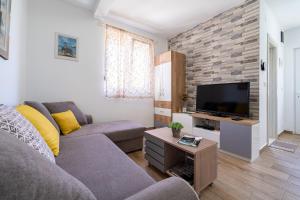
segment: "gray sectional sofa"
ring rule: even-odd
[[[100,123],[93,123],[93,119],[91,115],[87,115],[83,114],[81,110],[77,107],[75,103],[70,101],[66,102],[40,103],[39,102],[25,101],[25,104],[32,107],[36,109],[46,116],[51,123],[60,131],[58,126],[51,116],[50,114],[71,110],[74,114],[79,123],[82,127],[78,130],[67,136],[62,137],[74,137],[90,135],[97,134],[104,134],[110,139],[121,149],[126,153],[132,152],[143,148],[143,135],[146,128],[136,122],[128,121],[119,121]]]
[[[157,183],[141,168],[128,157],[124,152],[131,152],[142,148],[144,127],[136,123],[128,121],[120,121],[116,122],[88,124],[88,122],[79,130],[69,135],[60,137],[60,153],[56,160],[56,165],[47,161],[38,154],[18,140],[0,133],[0,161],[15,166],[8,166],[4,163],[0,163],[1,170],[0,175],[6,177],[0,177],[0,191],[6,194],[0,194],[0,199],[20,199],[24,200],[29,199],[87,199],[110,200],[120,200],[124,199],[131,200],[197,200],[198,198],[192,187],[180,178],[170,178]],[[36,108],[39,106],[45,109],[41,104],[32,102],[26,102],[26,104]],[[25,156],[16,155],[16,161],[14,158],[15,154],[19,147]],[[49,183],[45,177],[51,177],[51,181],[55,181],[59,173],[58,183]],[[4,183],[3,178],[8,178],[14,174],[22,174],[22,176],[10,177],[9,181]],[[68,107],[66,102],[54,103],[59,107]],[[21,183],[13,186],[14,191],[8,191],[10,190],[8,182],[15,183]],[[40,174],[44,174],[45,178],[40,178],[36,181],[36,173]],[[8,150],[9,153],[1,153],[11,146],[15,149],[12,151]],[[66,185],[62,177],[66,176],[70,187]],[[56,194],[52,194],[55,190],[55,185],[60,186]],[[43,193],[40,195],[33,195],[31,191]],[[79,192],[74,195],[74,191],[79,187]],[[28,185],[22,184],[28,178]],[[12,173],[12,169],[15,171],[19,169],[18,173]],[[28,162],[29,169],[23,164]],[[7,194],[15,191],[16,195]],[[34,182],[38,182],[37,186],[33,186]],[[61,187],[63,184],[64,186],[65,194]],[[26,187],[31,190],[26,192]],[[42,113],[48,118],[47,114]],[[36,170],[29,173],[30,170]],[[41,108],[37,109],[41,112]]]

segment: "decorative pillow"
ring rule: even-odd
[[[3,105],[0,105],[0,130],[3,130],[8,133],[13,135],[37,151],[42,155],[49,159],[51,162],[55,163],[55,159],[52,152],[47,145],[44,140],[33,125],[25,118],[18,112],[12,107],[7,106]]]
[[[46,107],[41,103],[32,101],[25,101],[24,104],[29,106],[35,109],[45,116],[53,125],[57,130],[59,133],[60,131],[59,127],[55,121],[52,117],[50,113]]]
[[[59,126],[63,134],[66,135],[72,132],[81,128],[81,127],[72,111],[71,110],[67,110],[69,111],[58,113],[52,114],[52,116],[55,120]]]
[[[88,124],[86,116],[82,113],[82,111],[78,108],[74,102],[56,102],[52,103],[43,103],[45,106],[49,111],[52,114],[64,112],[70,110],[72,111],[75,116],[77,120],[81,126],[84,125]]]
[[[20,113],[28,120],[32,123],[41,135],[55,156],[58,156],[59,152],[59,134],[57,130],[56,129],[46,117],[32,107],[25,105],[21,105],[16,108],[16,110]]]
[[[93,194],[84,184],[55,164],[51,163],[42,157],[39,153],[35,151],[27,145],[20,141],[10,134],[2,133],[0,129],[0,189],[1,199],[10,200],[34,200],[32,199],[41,200],[97,200]]]

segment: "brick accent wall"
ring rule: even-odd
[[[205,84],[241,82],[251,82],[250,107],[250,113],[252,118],[258,119],[259,115],[259,26],[259,0],[247,0],[244,4],[226,11],[199,25],[190,30],[180,34],[169,40],[169,49],[183,53],[187,56],[187,83],[188,105],[188,110],[195,111],[196,93],[196,85]]]

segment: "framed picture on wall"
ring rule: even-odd
[[[0,57],[1,57],[6,60],[8,60],[9,56],[9,41],[10,23],[11,4],[11,0],[0,0]]]
[[[56,33],[55,36],[55,58],[60,59],[70,60],[73,61],[77,61],[79,60],[78,56],[78,52],[79,44],[78,38],[64,34]]]

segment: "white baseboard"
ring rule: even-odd
[[[233,157],[246,161],[251,163],[252,162],[256,159],[253,159],[253,160],[237,155],[232,153],[219,149],[219,151]]]

